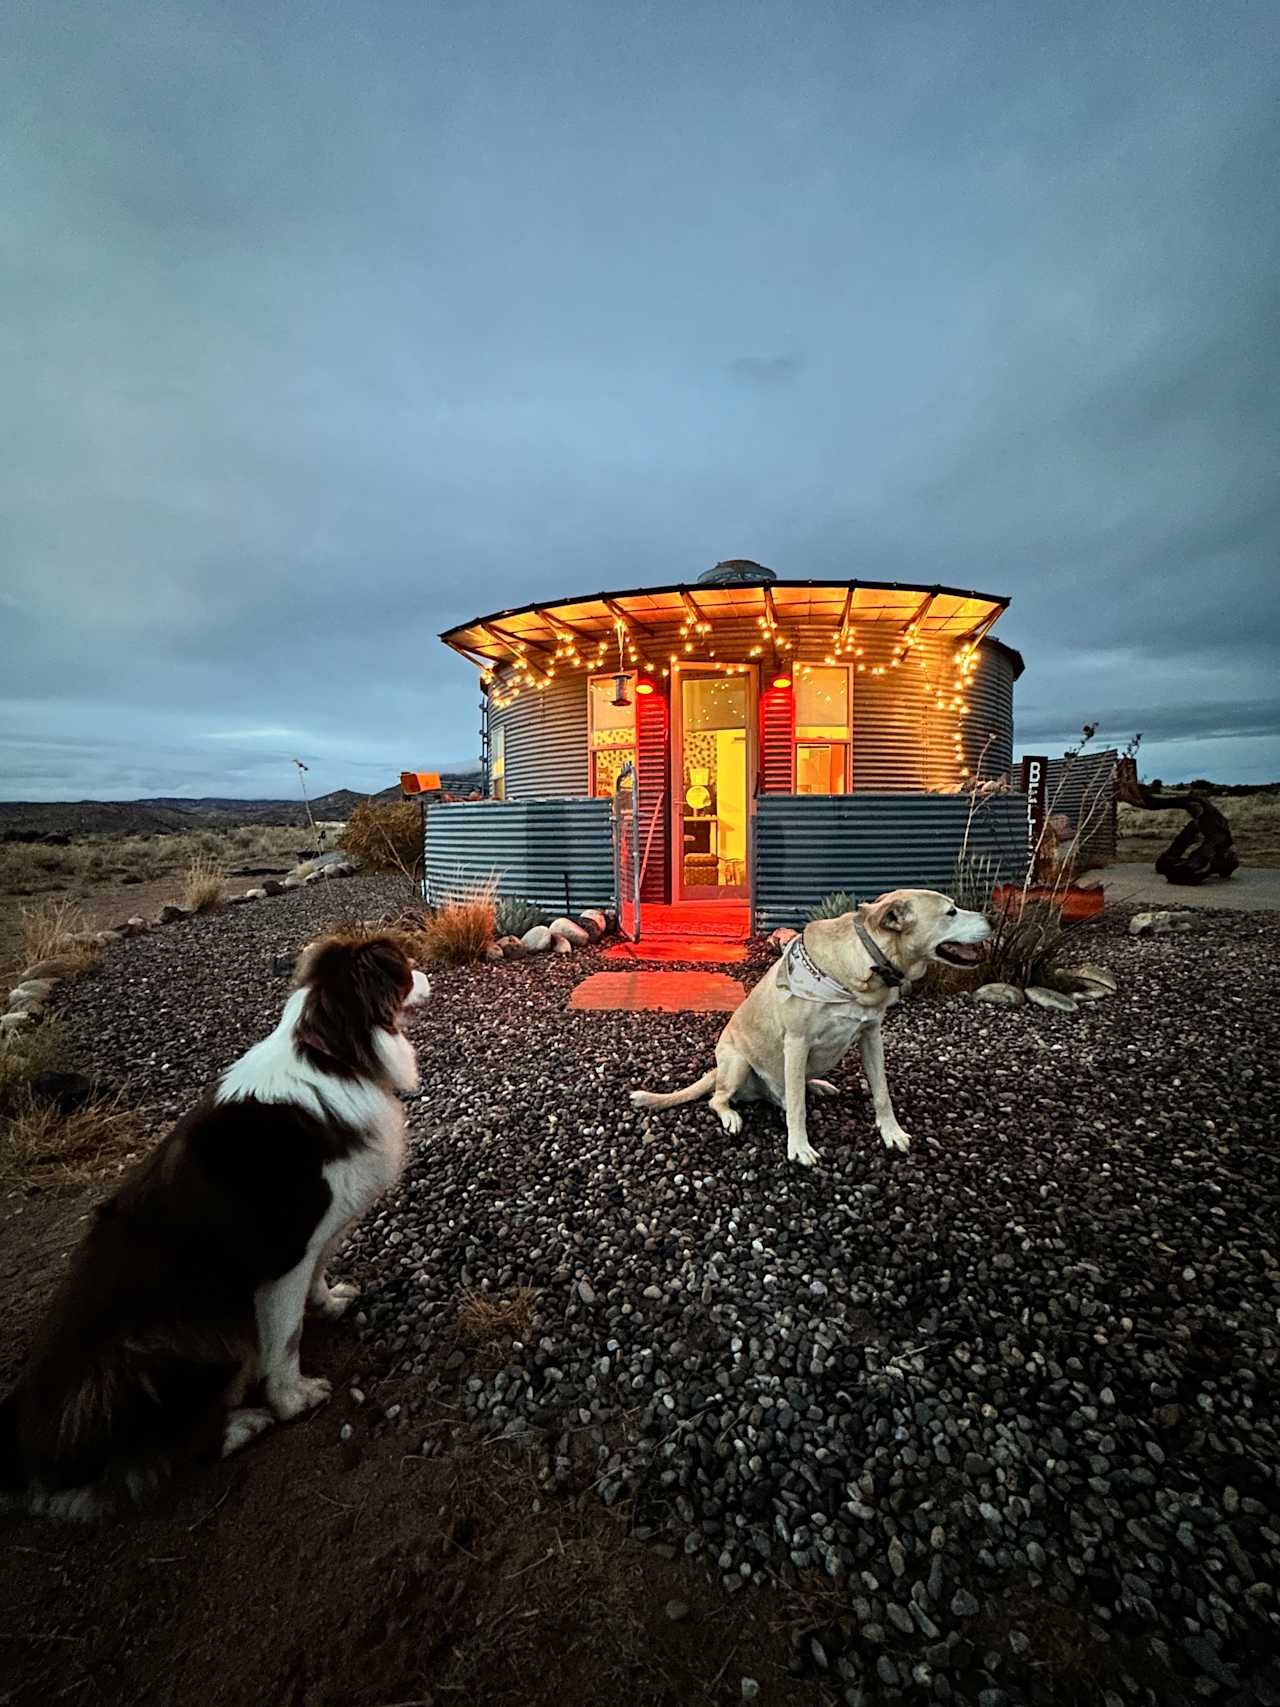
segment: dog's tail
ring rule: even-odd
[[[660,1093],[641,1090],[634,1090],[629,1093],[633,1107],[664,1109],[696,1100],[710,1092],[714,1087],[717,1076],[717,1068],[710,1068],[699,1080],[677,1091],[666,1093]]]

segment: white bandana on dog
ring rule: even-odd
[[[837,980],[817,967],[806,951],[802,936],[797,936],[784,948],[777,979],[778,987],[785,992],[810,1001],[833,1004],[854,1004],[857,1000],[853,993]]]

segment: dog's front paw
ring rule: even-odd
[[[354,1283],[343,1282],[330,1287],[325,1294],[313,1298],[308,1301],[308,1314],[325,1319],[336,1319],[341,1317],[349,1308],[353,1301],[361,1297],[361,1288]]]
[[[880,1136],[885,1147],[895,1149],[901,1152],[909,1151],[911,1144],[911,1138],[900,1126],[880,1127]]]
[[[730,1107],[717,1110],[718,1116],[725,1131],[731,1134],[737,1134],[741,1132],[743,1124],[743,1119],[740,1113]]]
[[[309,1378],[299,1376],[293,1383],[275,1388],[268,1382],[266,1396],[269,1405],[277,1420],[288,1421],[318,1407],[330,1398],[332,1390],[331,1384],[326,1378],[318,1377]]]
[[[820,1160],[820,1153],[805,1141],[799,1144],[788,1144],[788,1159],[808,1168],[817,1165]]]

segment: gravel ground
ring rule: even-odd
[[[1120,994],[1070,1015],[915,998],[890,1019],[886,1049],[899,1117],[917,1141],[909,1157],[883,1151],[851,1063],[839,1099],[810,1109],[821,1172],[787,1168],[781,1115],[756,1107],[732,1140],[702,1105],[662,1114],[629,1109],[626,1087],[683,1084],[709,1062],[718,1016],[569,1014],[563,1004],[596,953],[435,974],[433,1002],[412,1020],[424,1085],[409,1107],[415,1148],[402,1185],[357,1235],[344,1265],[369,1292],[358,1319],[372,1369],[404,1376],[403,1428],[432,1417],[421,1451],[447,1450],[447,1437],[519,1436],[544,1454],[548,1483],[634,1503],[637,1539],[700,1558],[729,1591],[781,1576],[808,1609],[794,1659],[847,1701],[1199,1701],[1280,1705],[1280,1481],[1275,1398],[1280,1329],[1277,1187],[1276,917],[1222,912],[1200,914],[1192,934],[1138,942],[1117,921],[1088,929],[1079,958],[1104,960],[1121,978]],[[394,884],[351,883],[302,891],[123,944],[78,985],[68,1024],[91,1064],[169,1115],[275,1019],[287,981],[270,969],[342,906],[373,916],[402,893]],[[457,1345],[460,1292],[541,1291],[529,1341],[486,1363]],[[763,949],[741,971],[749,982],[769,962]]]

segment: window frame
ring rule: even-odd
[[[799,782],[799,751],[803,747],[839,748],[842,752],[843,795],[852,793],[852,765],[854,698],[854,673],[851,665],[842,664],[813,664],[808,667],[812,670],[825,669],[842,671],[846,679],[846,713],[845,732],[842,738],[831,736],[806,736],[801,731],[800,707],[797,678],[794,694],[794,712],[792,734],[792,772],[796,794],[800,795]],[[839,798],[838,794],[825,793],[806,797],[821,798]]]

